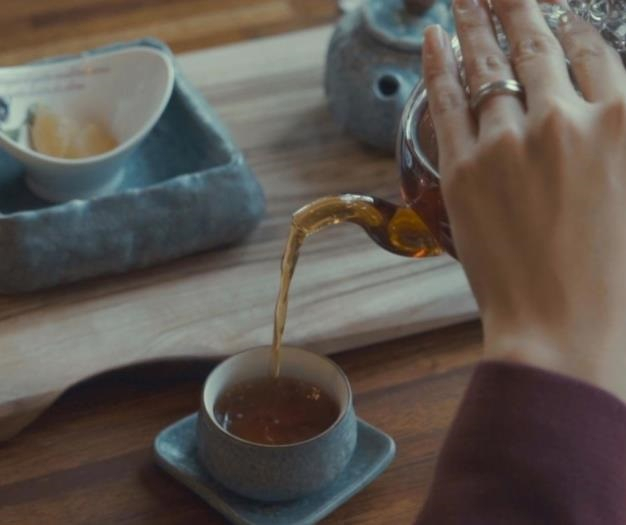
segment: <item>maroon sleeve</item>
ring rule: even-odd
[[[418,520],[417,525],[579,525],[603,525],[626,524],[626,405],[608,393],[585,383],[530,367],[497,362],[487,362],[478,366],[441,452],[429,498]]]

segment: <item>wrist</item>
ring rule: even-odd
[[[485,350],[485,357],[488,359],[505,361],[533,366],[561,373],[566,373],[572,356],[566,356],[564,348],[566,344],[535,330],[530,326],[526,326],[522,329],[485,328],[484,340]]]
[[[560,327],[551,330],[538,324],[526,323],[521,326],[489,325],[485,324],[484,329],[485,359],[502,361],[530,366],[577,379],[604,389],[610,392],[626,402],[626,354],[624,343],[614,344],[605,336],[588,334],[588,337],[579,337],[575,330],[567,330]]]

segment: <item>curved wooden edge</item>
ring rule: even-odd
[[[63,391],[57,391],[21,399],[4,404],[0,404],[0,443],[5,442],[13,438],[36,419],[60,397]]]

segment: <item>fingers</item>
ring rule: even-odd
[[[558,36],[570,64],[576,82],[584,98],[591,102],[614,99],[624,93],[623,89],[626,82],[626,73],[620,58],[606,42],[595,28],[572,13],[568,13],[561,17]]]
[[[438,139],[439,159],[463,157],[475,141],[474,125],[464,90],[460,83],[456,62],[452,53],[449,37],[440,26],[431,26],[425,32],[425,38],[423,52],[423,63],[424,79],[428,94],[429,109]]]
[[[511,59],[519,80],[525,87],[528,107],[530,111],[557,97],[561,98],[577,96],[570,79],[562,49],[558,41],[547,25],[536,0],[492,0],[493,9],[500,20],[510,43],[511,51]]]
[[[514,79],[515,75],[508,59],[496,41],[490,17],[483,4],[476,0],[456,0],[454,4],[455,17],[458,35],[463,55],[466,77],[471,93],[475,94],[484,84],[496,81]],[[479,134],[494,130],[522,121],[524,112],[523,107],[519,99],[513,96],[498,96],[485,101],[480,107],[479,122]]]

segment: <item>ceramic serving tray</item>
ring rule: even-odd
[[[149,135],[128,161],[122,182],[114,194],[88,200],[77,200],[55,205],[35,197],[26,186],[22,166],[7,154],[0,150],[0,293],[26,292],[101,275],[118,273],[152,265],[238,241],[258,223],[264,211],[263,192],[242,155],[204,98],[188,83],[175,63],[176,77],[173,93],[163,114]],[[170,53],[168,47],[153,38],[88,51],[86,55],[137,45],[155,47]],[[2,101],[2,112],[10,111],[10,101]],[[51,60],[64,60],[71,57],[59,57]]]

